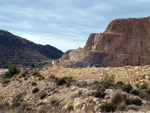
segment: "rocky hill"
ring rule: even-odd
[[[6,67],[4,68],[11,66],[13,64],[22,65],[20,66],[25,66],[38,67],[41,62],[46,60],[53,59],[57,59],[61,57],[63,53],[63,52],[54,47],[47,45],[43,46],[45,45],[36,44],[32,42],[18,36],[14,35],[8,31],[0,30],[0,67]]]
[[[141,18],[135,19],[137,18],[122,19],[118,19],[111,22],[107,28],[104,33],[92,33],[89,37],[84,48],[82,49],[70,50],[64,54],[62,58],[61,58],[55,62],[55,66],[72,67],[90,67],[94,66],[96,67],[117,66],[124,66],[129,65],[133,66],[146,65],[150,64],[150,44],[149,46],[150,40],[150,17],[146,17],[148,18]]]

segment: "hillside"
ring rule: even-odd
[[[11,66],[13,64],[15,64],[23,66],[33,66],[31,67],[39,66],[40,62],[51,59],[57,59],[61,57],[63,53],[63,52],[54,47],[53,47],[49,45],[42,45],[34,43],[18,36],[14,35],[8,31],[0,30],[0,67],[6,67],[4,68]]]
[[[40,71],[41,75],[36,71],[32,70],[23,72],[15,76],[10,79],[3,78],[3,75],[0,75],[0,112],[5,111],[4,113],[18,113],[22,112],[24,113],[28,112],[35,113],[103,113],[106,111],[114,111],[118,113],[148,113],[150,110],[149,106],[150,104],[149,99],[150,101],[150,87],[149,83],[150,77],[149,72],[150,74],[150,66],[127,66],[125,67],[116,67],[112,68],[108,67],[104,68],[59,68],[42,71]],[[113,74],[114,79],[110,79]],[[133,103],[128,100],[131,99]]]

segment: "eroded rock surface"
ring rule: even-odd
[[[124,66],[129,65],[134,66],[145,65],[149,65],[150,63],[150,44],[149,46],[150,40],[150,17],[146,17],[148,18],[141,18],[137,19],[133,18],[125,19],[118,19],[111,22],[107,28],[104,33],[91,33],[89,37],[84,48],[82,48],[74,50],[70,50],[65,53],[62,57],[54,63],[54,66],[67,67],[90,67],[94,66],[96,67],[117,66]]]

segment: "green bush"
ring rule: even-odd
[[[59,78],[56,82],[57,85],[61,85],[66,84],[66,78],[64,76],[63,78]]]
[[[124,97],[121,91],[117,91],[112,97],[111,99],[111,103],[118,104],[122,102],[123,100],[124,102]]]
[[[55,79],[55,76],[51,75],[53,76],[50,76],[50,78]]]
[[[27,70],[23,72],[21,76],[24,77],[28,74],[28,71]]]
[[[92,93],[93,96],[97,98],[104,98],[106,94],[104,91],[96,91]]]
[[[110,86],[114,86],[114,75],[112,75],[110,76],[106,74],[100,83],[106,88],[109,88]]]
[[[50,102],[52,106],[58,106],[59,105],[59,101],[55,99],[52,99],[54,100],[50,100],[52,101]]]
[[[10,67],[9,66],[9,71],[6,72],[4,77],[7,78],[11,78],[16,74],[20,73],[20,69],[14,64]]]
[[[115,104],[105,103],[107,104],[103,104],[101,107],[101,112],[114,112],[116,109],[117,108]]]
[[[31,75],[39,77],[43,79],[45,78],[38,72],[40,71],[33,71],[35,72]]]
[[[127,84],[123,86],[122,89],[124,91],[128,93],[130,93],[131,92],[133,88],[131,84]]]
[[[32,82],[31,86],[32,85],[33,86],[37,86],[37,83],[36,82]]]
[[[138,98],[126,98],[125,103],[128,105],[133,105],[131,104],[138,105],[142,105],[142,100]]]
[[[132,103],[135,105],[142,105],[142,100],[138,98],[136,98],[132,100]]]
[[[67,87],[69,87],[73,81],[72,77],[68,77],[56,78],[55,76],[56,83],[57,85],[61,85],[66,84]]]
[[[123,102],[121,103],[117,106],[118,111],[119,110],[120,111],[124,111],[126,107],[126,104]]]
[[[123,87],[124,85],[125,84],[121,81],[117,81],[119,82],[116,82],[116,86],[119,87]]]
[[[34,88],[32,91],[32,93],[37,93],[39,90],[39,88]]]
[[[131,91],[131,94],[138,95],[140,94],[140,90],[136,89],[135,89]]]
[[[147,89],[148,87],[147,83],[142,83],[144,84],[140,85],[140,89]]]
[[[147,94],[150,94],[150,87],[148,87],[146,91]]]

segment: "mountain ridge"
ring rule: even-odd
[[[1,67],[8,67],[12,64],[17,64],[25,66],[32,66],[38,62],[51,59],[57,59],[61,57],[63,53],[63,52],[54,47],[49,45],[45,45],[37,44],[28,40],[15,35],[9,32],[4,30],[0,30],[0,57],[1,61],[0,63]]]

